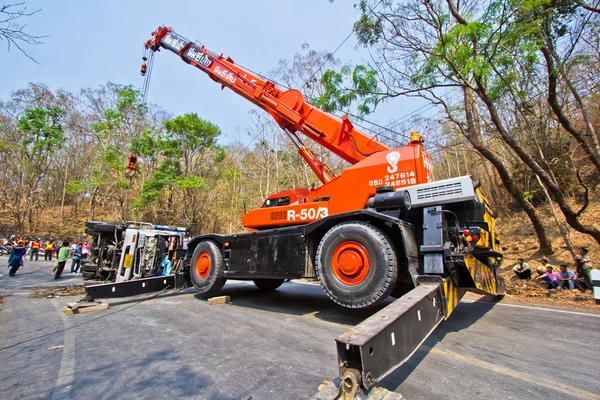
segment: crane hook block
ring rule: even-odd
[[[141,75],[144,76],[146,75],[147,70],[147,66],[146,62],[143,62],[141,66]]]
[[[133,176],[137,168],[138,156],[137,154],[133,153],[129,153],[127,161],[126,176],[131,177]]]

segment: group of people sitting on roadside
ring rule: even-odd
[[[531,269],[527,263],[520,257],[517,263],[513,268],[515,275],[520,279],[533,279],[545,283],[548,289],[564,289],[571,290],[578,289],[584,292],[586,289],[593,290],[591,272],[593,269],[591,258],[588,253],[588,249],[583,247],[578,250],[578,255],[575,266],[576,274],[569,270],[567,264],[560,264],[558,270],[550,264],[546,258],[541,258],[539,261],[541,265],[536,268],[537,276],[533,278]]]

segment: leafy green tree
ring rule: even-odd
[[[209,188],[204,175],[210,174],[214,164],[223,160],[225,156],[223,149],[218,146],[217,139],[222,133],[216,125],[200,118],[196,113],[189,113],[182,116],[178,116],[164,122],[164,132],[160,133],[147,131],[138,138],[132,141],[132,150],[145,158],[158,160],[158,165],[149,178],[143,182],[139,199],[135,202],[135,206],[143,208],[153,205],[155,213],[152,217],[156,219],[167,218],[171,222],[177,208],[176,201],[180,200],[184,209],[188,225],[196,226],[200,224],[201,195],[200,190]]]
[[[54,106],[26,109],[23,116],[18,121],[16,127],[20,139],[13,149],[13,155],[19,159],[21,167],[18,173],[18,180],[20,184],[16,192],[15,205],[16,205],[15,214],[20,231],[23,232],[25,227],[24,220],[28,219],[30,230],[34,225],[34,209],[40,206],[42,197],[40,191],[42,181],[49,167],[52,155],[59,149],[64,138],[61,122],[65,115],[64,111]]]
[[[117,96],[114,106],[103,111],[101,121],[92,124],[92,129],[96,137],[96,152],[89,172],[79,187],[84,188],[91,198],[90,205],[89,218],[93,220],[96,202],[99,197],[115,201],[117,205],[117,214],[120,219],[128,219],[128,201],[131,189],[131,182],[125,175],[125,167],[128,151],[131,141],[142,134],[147,128],[146,114],[147,108],[141,99],[141,93],[131,86],[115,87],[115,92]]]

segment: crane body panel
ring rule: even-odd
[[[264,204],[262,208],[257,209],[247,212],[242,219],[245,227],[256,229],[312,222],[325,216],[364,209],[369,198],[375,195],[377,187],[386,186],[397,189],[412,185],[426,183],[433,180],[429,155],[421,153],[422,149],[420,145],[410,146],[379,152],[347,168],[337,178],[325,185],[307,192],[290,205],[282,206],[273,206]],[[311,212],[304,218],[297,218],[294,213],[285,211],[289,209],[298,212],[305,208],[310,209],[315,208],[314,203],[316,199],[324,199],[318,207],[321,211],[317,213]],[[289,194],[276,194],[267,198],[273,203],[274,198],[286,198]]]

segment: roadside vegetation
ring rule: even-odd
[[[420,131],[435,162],[437,179],[470,174],[481,181],[503,226],[519,221],[519,231],[502,229],[506,252],[516,243],[533,240],[533,245],[521,252],[549,256],[574,246],[587,245],[596,255],[600,238],[596,209],[600,179],[599,109],[600,15],[597,5],[574,1],[391,1],[363,0],[357,3],[359,14],[353,29],[361,45],[369,49],[372,60],[362,65],[348,65],[330,53],[305,47],[291,60],[283,60],[267,75],[281,86],[299,88],[310,102],[338,115],[349,114],[359,128],[392,146],[403,146],[411,129]],[[142,220],[189,227],[195,235],[208,232],[230,233],[243,231],[240,218],[244,211],[260,206],[267,194],[295,187],[309,187],[319,183],[271,118],[259,111],[253,112],[251,125],[242,128],[248,138],[240,143],[221,143],[222,130],[198,113],[174,115],[157,104],[144,104],[142,93],[133,86],[112,83],[71,93],[34,82],[0,102],[0,223],[5,232],[42,235],[82,233],[84,220]],[[423,108],[380,127],[364,120],[382,103],[401,96],[416,96],[429,102]],[[338,173],[347,165],[316,145],[313,151]],[[138,170],[132,177],[125,172],[128,153],[139,154]]]

